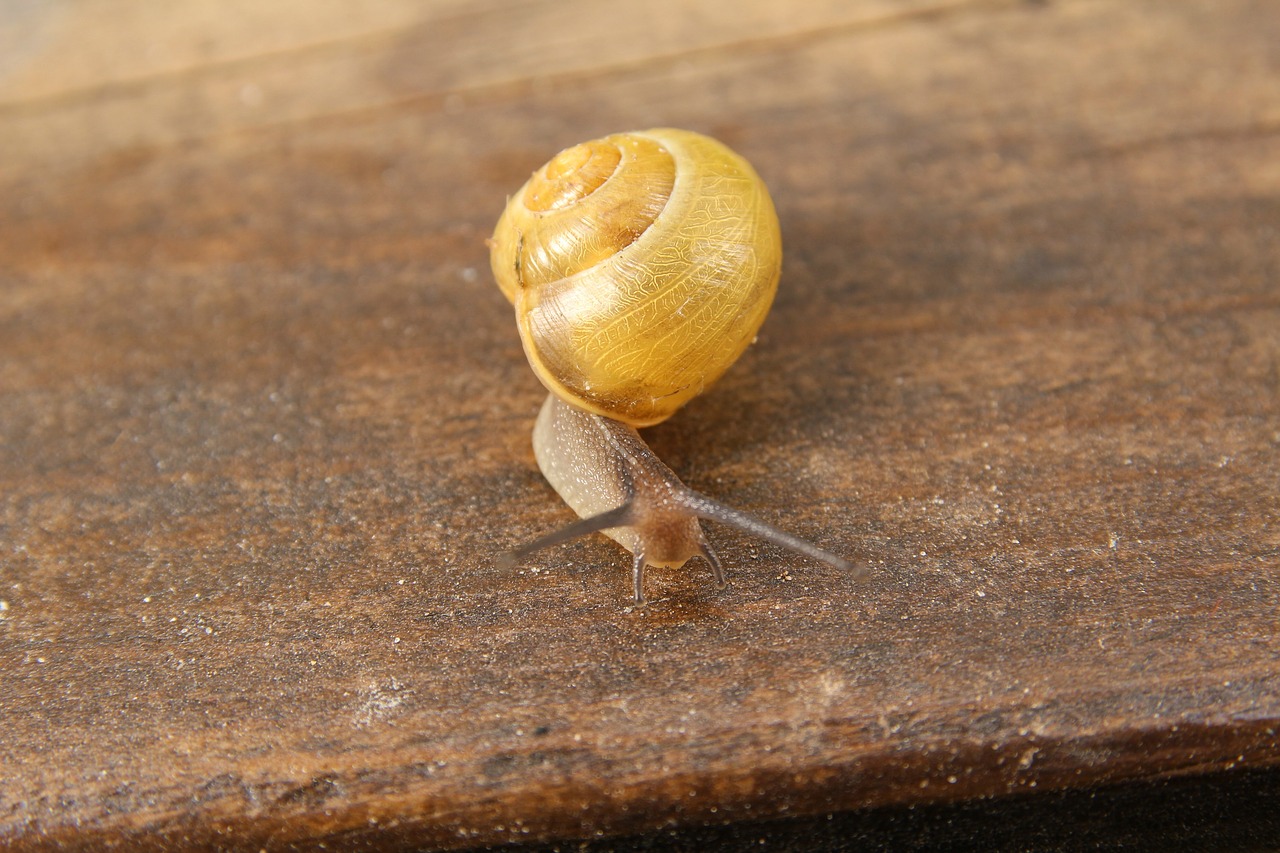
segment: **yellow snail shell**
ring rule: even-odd
[[[537,376],[552,393],[583,409],[639,427],[660,423],[721,376],[753,340],[774,299],[781,265],[781,240],[776,212],[763,182],[745,160],[714,139],[684,130],[657,129],[613,135],[566,149],[544,166],[508,201],[491,241],[491,268],[500,287],[515,306],[522,344]]]

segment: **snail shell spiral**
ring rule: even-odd
[[[772,303],[781,267],[781,241],[777,217],[766,187],[748,163],[717,140],[684,130],[657,129],[613,135],[565,149],[543,167],[509,200],[490,243],[494,277],[515,308],[522,343],[531,366],[547,389],[576,407],[639,427],[660,423],[721,376],[753,340]]]

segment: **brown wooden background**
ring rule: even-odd
[[[1269,0],[777,3],[406,2],[4,2],[0,36],[0,846],[442,845],[565,838],[1037,791],[1280,765],[1280,10]],[[723,530],[711,531],[733,580],[717,592],[702,567],[653,575],[649,608],[629,609],[626,558],[602,537],[541,555],[516,573],[496,570],[493,555],[571,517],[537,474],[527,440],[542,391],[528,371],[482,244],[508,193],[560,147],[608,132],[660,124],[703,130],[740,149],[772,186],[788,253],[779,300],[756,345],[717,387],[651,434],[652,444],[692,485],[875,567],[864,584]]]

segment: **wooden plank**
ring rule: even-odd
[[[160,17],[146,4],[126,4],[123,24],[116,4],[91,5],[69,21],[53,6],[39,22],[45,53],[23,50],[8,87],[0,86],[0,115],[9,121],[6,137],[0,140],[1,163],[64,164],[111,147],[161,147],[299,122],[335,121],[345,126],[379,111],[450,112],[476,100],[510,100],[533,88],[671,66],[697,58],[756,52],[910,20],[929,19],[964,9],[972,2],[931,3],[926,0],[866,0],[853,6],[828,0],[794,10],[770,4],[666,3],[664,7],[541,0],[533,3],[402,6],[392,2],[314,9],[314,4],[272,4],[245,17],[227,16],[224,6],[190,3]],[[81,44],[104,44],[86,53]]]
[[[1280,461],[1280,91],[1273,85],[1280,21],[1262,2],[817,5],[786,27],[755,3],[734,20],[684,4],[645,7],[658,29],[556,4],[423,8],[418,26],[394,3],[354,13],[345,48],[341,11],[275,41],[246,39],[227,21],[214,55],[119,65],[116,75],[53,70],[70,43],[51,36],[0,92],[0,720],[0,839],[12,846],[373,843],[450,847],[950,800],[1280,763]],[[625,558],[605,540],[582,542],[502,572],[493,555],[569,518],[534,468],[527,436],[542,393],[526,367],[482,245],[507,193],[560,146],[613,130],[656,124],[692,126],[735,144],[771,183],[788,251],[782,292],[757,346],[711,391],[649,437],[690,484],[876,567],[864,585],[729,532],[712,531],[733,580],[719,592],[699,573],[653,573],[651,607],[628,608]],[[148,26],[126,16],[103,40],[126,45]],[[168,13],[175,25],[206,20],[209,7],[192,2]]]

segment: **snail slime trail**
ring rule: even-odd
[[[753,340],[772,304],[781,268],[780,230],[772,201],[762,181],[746,161],[715,139],[684,130],[657,129],[613,135],[565,149],[540,169],[510,199],[489,242],[494,278],[515,308],[517,326],[530,366],[549,391],[532,432],[535,455],[543,475],[581,520],[501,556],[508,567],[538,549],[601,531],[633,554],[633,593],[636,604],[643,604],[645,566],[678,567],[695,555],[705,558],[718,585],[725,585],[724,570],[704,535],[699,519],[719,521],[861,577],[865,569],[688,488],[649,448],[635,429],[663,421],[726,372]]]

